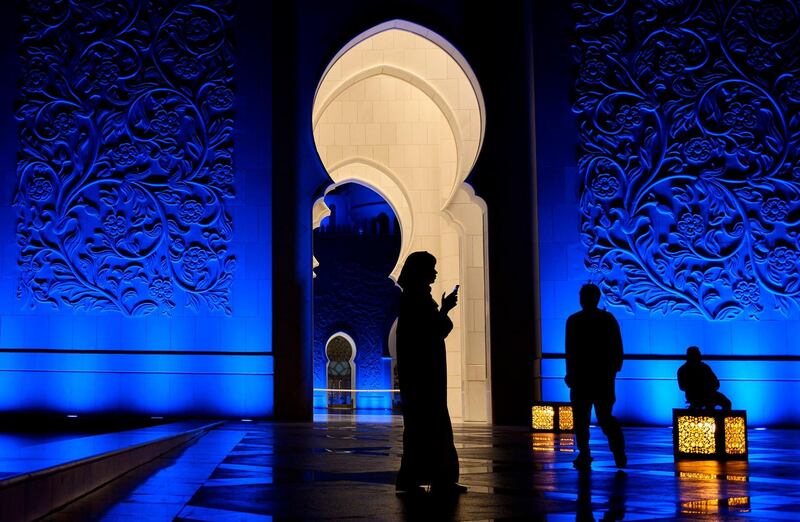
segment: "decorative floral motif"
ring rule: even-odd
[[[759,7],[756,17],[756,23],[761,30],[768,32],[773,32],[779,29],[782,25],[785,14],[777,5],[768,3],[766,3]]]
[[[180,216],[182,221],[187,224],[191,224],[199,222],[203,215],[203,206],[196,200],[190,199],[182,202],[180,209]]]
[[[173,296],[173,285],[168,279],[158,278],[152,281],[149,286],[150,294],[157,303],[165,303],[171,300]]]
[[[606,65],[601,61],[597,59],[591,59],[582,64],[580,71],[580,78],[587,83],[593,83],[602,81],[607,69]]]
[[[18,294],[28,305],[117,312],[128,316],[171,312],[177,301],[194,311],[207,310],[231,314],[230,293],[235,260],[229,250],[233,229],[225,199],[234,197],[232,125],[233,117],[233,50],[229,37],[233,3],[228,0],[167,0],[135,2],[104,1],[29,0],[20,6],[23,31],[18,53],[23,70],[16,117],[19,123],[19,188],[15,196],[19,278]]]
[[[183,79],[191,79],[196,77],[200,74],[201,68],[200,62],[191,56],[181,56],[178,60],[175,65],[176,74]]]
[[[35,201],[43,201],[49,199],[53,192],[53,184],[48,180],[41,177],[35,177],[28,188],[28,197]]]
[[[150,124],[152,129],[157,133],[163,136],[168,137],[179,132],[181,120],[180,115],[175,111],[169,111],[161,109],[157,112]]]
[[[66,113],[58,113],[53,122],[53,126],[57,134],[64,137],[67,137],[73,134],[77,131],[77,126],[75,118],[73,115]]]
[[[598,176],[592,183],[592,189],[595,195],[603,199],[609,199],[615,196],[619,190],[619,181],[614,177],[612,175],[603,173]]]
[[[798,258],[797,252],[786,247],[778,247],[770,252],[768,255],[768,263],[776,272],[787,273],[794,270],[797,264]]]
[[[211,172],[212,184],[216,186],[223,187],[230,185],[233,181],[234,174],[232,165],[226,161],[220,161],[213,166]]]
[[[761,205],[761,214],[766,221],[773,222],[781,221],[787,217],[789,210],[788,204],[784,201],[778,198],[769,198]]]
[[[121,167],[127,167],[133,165],[137,160],[139,155],[139,151],[138,147],[130,143],[123,143],[112,150],[111,155],[117,165]]]
[[[103,229],[108,236],[112,238],[117,238],[122,236],[126,233],[128,226],[127,221],[124,216],[112,214],[110,214],[103,220]]]
[[[643,120],[641,113],[641,106],[637,105],[632,107],[629,105],[622,105],[616,117],[616,121],[622,126],[626,128],[631,128],[642,124]]]
[[[664,74],[671,75],[675,75],[683,72],[686,67],[687,63],[686,57],[682,54],[677,52],[665,52],[659,59],[659,68]]]
[[[31,69],[24,75],[23,86],[23,90],[31,92],[38,92],[42,90],[47,83],[48,78],[46,73],[39,69]]]
[[[110,60],[106,59],[99,64],[95,71],[95,78],[97,82],[103,85],[109,85],[116,82],[119,78],[120,74],[120,66]]]
[[[746,60],[749,65],[758,71],[763,71],[775,65],[777,58],[774,53],[769,47],[762,45],[753,45],[748,51]]]
[[[733,293],[735,298],[744,306],[751,305],[758,302],[760,295],[759,287],[755,282],[740,281],[735,285]]]
[[[702,216],[688,212],[682,214],[677,225],[679,233],[689,238],[690,238],[700,235],[704,229],[704,221]]]
[[[234,99],[233,91],[224,86],[216,86],[210,92],[208,98],[208,102],[211,107],[216,110],[224,110],[229,108],[233,105]]]
[[[723,119],[724,123],[731,127],[738,130],[749,129],[755,127],[757,121],[756,118],[756,108],[750,104],[743,104],[739,102],[733,102],[728,111],[724,114]]]
[[[712,320],[800,314],[800,255],[797,248],[800,225],[800,117],[800,54],[797,4],[782,0],[703,1],[653,0],[610,4],[593,0],[579,0],[572,4],[577,28],[574,54],[577,58],[574,111],[579,115],[581,200],[581,242],[585,249],[585,266],[612,306],[677,314],[697,314]]]
[[[185,34],[187,39],[193,41],[198,41],[203,40],[209,37],[211,30],[211,26],[208,20],[198,16],[196,17],[190,18],[186,24]]]
[[[695,164],[699,164],[709,160],[712,156],[714,149],[713,143],[709,139],[695,137],[689,140],[684,148],[684,153],[688,161]]]
[[[184,251],[183,256],[183,262],[188,272],[195,272],[200,270],[207,265],[209,254],[204,248],[197,246],[193,246]]]

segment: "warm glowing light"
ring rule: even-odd
[[[534,430],[552,430],[554,426],[555,409],[551,406],[532,406],[532,426]]]
[[[542,401],[538,401],[532,406],[531,415],[531,426],[533,431],[564,432],[570,432],[574,430],[574,424],[572,407],[570,403],[562,402]]]
[[[727,506],[730,508],[734,507],[739,508],[746,508],[744,509],[737,509],[737,511],[742,512],[749,512],[750,502],[750,497],[732,497],[727,499]]]
[[[569,434],[562,434],[558,435],[554,433],[545,433],[539,432],[532,435],[532,450],[535,452],[553,452],[574,453],[575,451],[573,435]]]
[[[697,472],[691,472],[679,471],[679,478],[691,479],[714,480],[718,479],[718,475],[709,473]]]
[[[691,501],[681,503],[681,513],[689,515],[710,515],[733,512],[740,513],[745,513],[750,511],[750,497],[732,497],[725,499],[715,499]]]
[[[686,416],[678,418],[678,450],[680,453],[703,454],[714,454],[716,451],[715,439],[716,425],[714,418],[706,416]]]
[[[746,412],[742,410],[725,411],[719,410],[707,410],[700,413],[694,410],[673,409],[674,442],[675,458],[701,459],[708,458],[719,460],[747,460],[747,431]]]
[[[726,475],[726,480],[731,481],[743,482],[747,482],[748,480],[748,476],[746,475],[732,475],[728,474],[730,475]]]
[[[555,452],[555,435],[551,433],[534,433],[532,440],[532,447],[533,451],[546,452]]]
[[[717,513],[719,510],[719,500],[715,499],[708,500],[690,501],[681,503],[681,514],[702,514]]]
[[[747,443],[745,419],[741,417],[736,417],[730,416],[725,418],[725,451],[729,454],[745,454],[747,451]]]
[[[559,412],[559,429],[562,431],[571,431],[574,429],[573,420],[573,414],[571,406],[561,406],[558,408]]]

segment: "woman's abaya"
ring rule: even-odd
[[[447,382],[445,338],[453,328],[451,320],[440,310],[430,293],[430,288],[426,283],[405,289],[401,295],[397,331],[397,360],[404,424],[402,461],[397,481],[397,490],[410,490],[423,484],[431,484],[433,488],[450,486],[457,482],[459,471],[457,455],[453,440],[452,426],[447,406]]]

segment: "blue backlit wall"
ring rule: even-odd
[[[3,135],[3,204],[1,226],[4,257],[0,293],[0,410],[50,410],[80,413],[115,411],[157,414],[270,415],[272,411],[270,203],[269,157],[263,156],[267,99],[255,97],[268,65],[259,58],[258,72],[237,70],[257,62],[256,31],[242,29],[246,24],[230,0],[62,2],[50,0],[25,2],[4,24],[17,27],[16,139]]]
[[[540,65],[554,74],[550,80],[537,73],[537,108],[538,129],[554,111],[567,109],[563,95],[554,94],[556,85],[569,89],[574,119],[557,121],[561,139],[578,146],[539,147],[542,331],[544,398],[566,399],[563,381],[563,332],[565,316],[577,309],[577,290],[589,279],[601,285],[605,302],[621,322],[626,352],[634,357],[626,362],[618,384],[619,412],[628,421],[668,424],[670,408],[684,403],[674,376],[686,347],[695,343],[708,355],[735,407],[746,408],[752,424],[800,423],[800,407],[779,401],[800,391],[800,346],[792,331],[798,327],[800,287],[798,260],[800,221],[800,116],[800,41],[797,5],[789,1],[633,1],[575,2],[570,13],[562,11],[555,15],[571,36],[574,71],[566,71],[552,58],[541,58]],[[560,43],[554,47],[566,58],[568,41],[554,29],[541,29]],[[544,107],[545,98],[554,95],[557,101],[552,109]]]

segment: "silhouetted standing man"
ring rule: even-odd
[[[680,367],[677,374],[680,389],[685,392],[686,399],[690,408],[702,408],[713,409],[718,405],[724,410],[730,410],[732,405],[730,400],[723,394],[718,391],[720,384],[718,379],[710,366],[702,362],[699,347],[692,346],[687,349],[687,362]]]
[[[430,285],[436,280],[435,257],[427,252],[414,252],[407,258],[397,282],[402,289],[397,328],[397,365],[404,423],[402,459],[396,485],[398,493],[420,493],[422,484],[430,484],[432,493],[463,493],[467,488],[458,484],[459,466],[447,404],[447,381],[445,339],[454,326],[446,314],[457,305],[457,287],[447,296],[443,295],[441,310],[431,295]]]
[[[624,437],[618,421],[612,414],[612,408],[615,401],[615,380],[617,372],[621,371],[623,360],[623,349],[618,323],[611,313],[598,309],[600,290],[595,284],[585,284],[580,291],[580,302],[582,310],[570,316],[566,324],[566,372],[565,381],[569,388],[573,410],[576,438],[579,454],[573,463],[575,468],[581,470],[590,469],[592,460],[589,445],[589,428],[592,406],[594,406],[598,422],[607,438],[617,467],[624,467],[627,463],[624,447]]]

